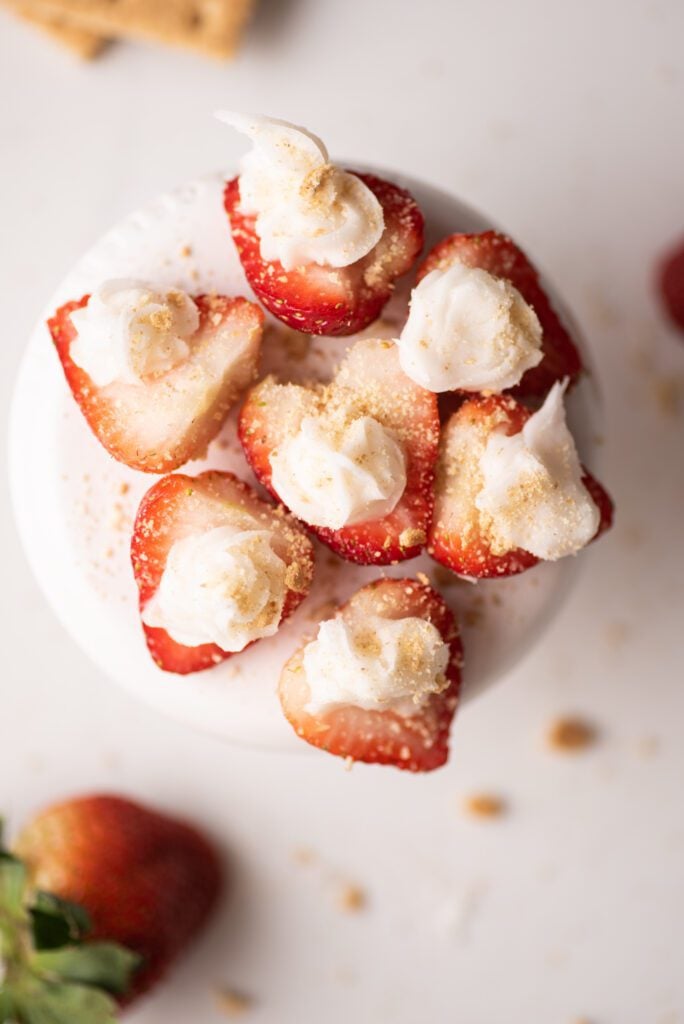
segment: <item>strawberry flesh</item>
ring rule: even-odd
[[[290,433],[295,431],[304,415],[317,415],[332,393],[343,394],[350,408],[358,407],[359,413],[372,416],[395,433],[403,446],[407,462],[407,484],[401,499],[390,514],[380,519],[347,526],[337,530],[320,527],[308,527],[319,539],[344,559],[360,564],[386,565],[417,556],[423,548],[432,514],[434,473],[439,437],[439,420],[436,397],[406,377],[400,369],[396,347],[389,342],[366,339],[356,343],[349,351],[335,379],[324,393],[291,384],[282,385],[268,377],[249,392],[240,414],[238,431],[247,459],[260,482],[280,501],[272,486],[270,456]]]
[[[206,471],[195,477],[175,473],[157,482],[143,498],[136,517],[131,545],[131,559],[138,588],[141,614],[148,602],[158,589],[172,545],[185,537],[227,525],[243,526],[246,516],[259,521],[259,528],[273,531],[273,549],[288,565],[296,567],[295,580],[286,595],[281,621],[288,617],[307,595],[313,573],[313,551],[311,543],[296,522],[257,496],[249,486],[229,472]],[[192,647],[177,642],[164,629],[143,624],[147,646],[154,661],[162,670],[179,674],[188,674],[212,667],[232,655],[215,644],[208,643]]]
[[[279,694],[284,713],[299,736],[309,743],[334,755],[362,762],[392,765],[400,769],[415,772],[431,771],[445,764],[448,758],[449,731],[459,696],[463,651],[454,616],[439,594],[427,585],[412,579],[383,579],[367,585],[357,592],[337,613],[347,618],[360,620],[378,616],[394,619],[421,617],[434,624],[449,647],[450,657],[446,672],[449,685],[442,693],[431,695],[425,705],[413,715],[405,716],[391,710],[368,710],[352,705],[345,705],[314,715],[306,711],[311,693],[303,669],[303,646],[290,660],[283,669],[279,685]]]
[[[659,272],[659,285],[661,297],[669,317],[677,327],[684,331],[684,242],[679,247],[668,254],[661,266]]]
[[[116,382],[98,388],[83,369],[73,362],[70,351],[77,334],[69,314],[85,306],[90,298],[87,294],[81,300],[63,305],[47,323],[70,388],[93,433],[112,456],[134,469],[154,473],[170,472],[203,452],[219,431],[231,406],[237,397],[254,379],[259,352],[264,316],[256,305],[242,298],[231,299],[221,296],[199,296],[194,299],[200,314],[200,326],[192,341],[191,355],[183,364],[144,385]]]
[[[341,336],[356,333],[377,319],[393,290],[395,280],[409,270],[422,249],[424,229],[423,217],[415,201],[408,192],[391,183],[372,175],[358,173],[359,177],[375,195],[383,207],[385,230],[379,242],[364,258],[347,267],[335,268],[313,264],[287,270],[277,261],[266,261],[261,257],[260,241],[255,229],[255,216],[242,213],[240,206],[239,177],[227,182],[224,201],[234,241],[249,283],[262,304],[277,318],[295,330],[314,335]]]
[[[532,412],[509,396],[481,396],[465,401],[444,426],[438,462],[434,518],[429,532],[428,551],[433,558],[457,574],[473,578],[493,578],[516,575],[536,565],[540,559],[520,547],[495,555],[486,534],[481,527],[480,515],[474,503],[477,492],[477,463],[490,432],[501,429],[508,435],[519,433]],[[613,503],[601,484],[585,469],[583,482],[600,512],[600,523],[594,540],[612,525]],[[454,477],[454,467],[458,467],[458,477]]]

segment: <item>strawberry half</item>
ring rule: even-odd
[[[280,622],[290,615],[306,596],[313,576],[313,546],[297,522],[278,508],[260,499],[250,487],[231,473],[208,471],[194,477],[175,473],[157,482],[143,498],[136,517],[131,544],[131,558],[138,589],[141,614],[150,600],[157,591],[173,545],[187,537],[204,533],[221,526],[235,526],[241,529],[272,530],[272,549],[287,565],[286,584],[287,590]],[[213,643],[187,646],[175,641],[165,629],[143,624],[147,645],[154,661],[162,670],[179,674],[188,674],[212,667],[232,655]]]
[[[89,939],[114,941],[142,956],[142,963],[123,1001],[128,1002],[155,984],[205,924],[218,901],[222,887],[221,868],[217,854],[208,840],[191,826],[122,797],[111,795],[94,795],[67,800],[43,811],[21,833],[16,844],[16,853],[26,865],[33,887],[84,907],[91,921]],[[83,1024],[106,1019],[85,1015]],[[62,1020],[49,1014],[44,1020]]]
[[[349,703],[312,716],[306,709],[311,695],[303,667],[305,645],[296,652],[283,669],[279,684],[279,694],[284,713],[298,735],[311,744],[335,755],[369,763],[389,764],[408,771],[423,772],[438,768],[447,762],[449,731],[459,696],[463,652],[454,616],[439,594],[430,587],[411,579],[383,579],[362,587],[337,613],[351,624],[363,622],[377,616],[389,619],[419,617],[433,623],[449,648],[449,659],[445,674],[449,685],[440,693],[430,695],[425,705],[412,715],[403,715],[393,710],[367,710]]]
[[[258,359],[264,318],[260,308],[245,299],[216,296],[200,296],[193,298],[200,312],[200,327],[190,342],[191,352],[186,361],[154,380],[139,384],[115,382],[101,388],[96,386],[85,371],[72,361],[70,347],[78,335],[69,314],[87,305],[89,299],[87,295],[80,300],[64,304],[47,323],[70,388],[94,434],[112,456],[134,469],[154,473],[169,472],[200,455],[219,431],[232,404],[254,378]]]
[[[296,330],[313,335],[337,336],[355,334],[377,319],[393,290],[395,280],[410,269],[422,249],[424,228],[423,217],[413,197],[403,189],[372,174],[356,174],[375,195],[383,208],[385,227],[381,240],[364,258],[347,267],[335,268],[312,264],[286,271],[279,261],[267,261],[261,258],[259,238],[255,230],[255,215],[245,215],[240,208],[239,177],[229,181],[225,189],[224,201],[234,239],[247,279],[258,298],[274,316]]]
[[[473,578],[490,578],[516,575],[537,564],[540,559],[519,547],[501,554],[494,554],[482,523],[475,501],[479,488],[479,462],[491,433],[496,430],[512,435],[520,432],[531,411],[507,395],[472,398],[464,402],[443,427],[438,464],[434,516],[428,539],[428,552],[439,562],[457,574]],[[612,525],[613,505],[608,493],[585,469],[582,481],[600,511],[600,523],[595,539]]]
[[[678,246],[668,253],[658,269],[658,282],[661,299],[668,315],[674,325],[684,332],[684,242],[681,242]]]
[[[528,370],[512,393],[521,396],[544,397],[555,382],[567,377],[574,380],[583,368],[578,350],[553,307],[540,283],[538,272],[523,252],[506,236],[491,230],[478,234],[453,234],[437,244],[426,257],[417,272],[418,281],[434,269],[446,269],[458,260],[467,266],[484,270],[495,276],[508,280],[520,293],[528,304],[532,306],[540,322],[543,333],[542,347],[543,359],[537,366]]]
[[[322,412],[329,401],[339,401],[352,411],[373,417],[396,435],[405,453],[407,482],[403,495],[393,511],[387,516],[334,530],[322,527],[308,527],[320,540],[342,557],[358,564],[390,564],[417,556],[423,548],[432,514],[434,473],[439,441],[439,420],[436,396],[409,379],[400,368],[396,346],[387,341],[364,339],[352,346],[330,385],[316,389],[281,383],[268,376],[248,393],[239,418],[238,433],[248,460],[260,482],[280,501],[272,485],[270,458],[285,438],[295,432],[304,417]]]

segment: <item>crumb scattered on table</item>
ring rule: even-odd
[[[316,859],[316,853],[309,847],[301,846],[292,851],[292,858],[294,862],[302,866],[307,866],[313,863]]]
[[[254,1001],[251,997],[243,993],[231,989],[225,988],[216,992],[216,1002],[219,1010],[228,1017],[236,1018],[242,1016],[248,1012],[253,1006]]]
[[[653,378],[651,385],[653,397],[660,412],[667,417],[675,417],[684,406],[684,377],[677,375],[660,375]]]
[[[346,913],[356,913],[363,910],[367,903],[366,893],[357,885],[347,883],[342,886],[338,892],[336,900],[337,905],[340,910]]]
[[[561,752],[577,752],[592,746],[598,741],[598,730],[594,724],[580,717],[570,716],[559,718],[550,725],[547,734],[547,743],[551,749]]]
[[[624,646],[629,637],[631,630],[630,625],[623,621],[615,621],[607,623],[604,627],[603,634],[604,641],[607,647],[612,650],[617,650]]]
[[[490,793],[474,793],[466,796],[463,801],[464,810],[473,817],[487,819],[491,819],[501,817],[508,809],[506,800],[499,795]]]
[[[484,618],[484,613],[481,608],[472,606],[465,609],[462,615],[463,622],[465,626],[472,628],[480,626]]]

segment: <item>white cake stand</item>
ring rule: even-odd
[[[149,659],[139,623],[136,591],[128,556],[130,529],[140,497],[156,478],[133,471],[111,459],[92,435],[68,389],[44,319],[66,300],[78,298],[111,277],[139,277],[161,286],[176,285],[195,293],[209,290],[252,297],[234,248],[222,206],[222,174],[187,184],[126,219],[98,242],[62,282],[29,339],[16,386],[10,425],[10,478],[17,523],[27,556],[39,583],[63,626],[104,674],[148,704],[189,725],[236,742],[279,749],[306,749],[282,716],[275,691],[281,665],[332,604],[380,573],[378,569],[339,565],[322,546],[317,547],[317,578],[311,595],[276,636],[208,671],[184,678],[164,673]],[[517,578],[474,584],[451,578],[426,556],[386,570],[391,577],[426,572],[461,617],[465,644],[464,697],[466,701],[503,678],[538,641],[557,611],[575,575],[579,558],[539,566]],[[418,181],[378,171],[412,191],[426,216],[428,247],[453,231],[481,231],[493,225],[452,197]],[[266,338],[263,365],[297,376],[322,376],[349,341],[315,340],[307,353],[274,333]],[[596,431],[597,397],[589,377],[573,393],[569,402],[570,419],[582,455],[587,460]],[[233,416],[202,460],[188,465],[188,473],[207,468],[230,469],[254,482],[237,443]],[[392,321],[405,308],[407,284],[392,301],[387,320],[366,334],[392,336]]]

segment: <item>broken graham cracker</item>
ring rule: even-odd
[[[22,13],[29,11],[43,15],[67,19],[85,29],[108,36],[123,36],[148,39],[195,50],[213,57],[224,58],[232,56],[237,48],[242,29],[250,12],[254,0],[12,0],[14,7]]]
[[[39,4],[9,0],[2,0],[3,5],[17,13],[22,20],[34,26],[84,60],[94,59],[108,44],[109,40],[102,35],[84,27],[62,16],[42,11]]]

